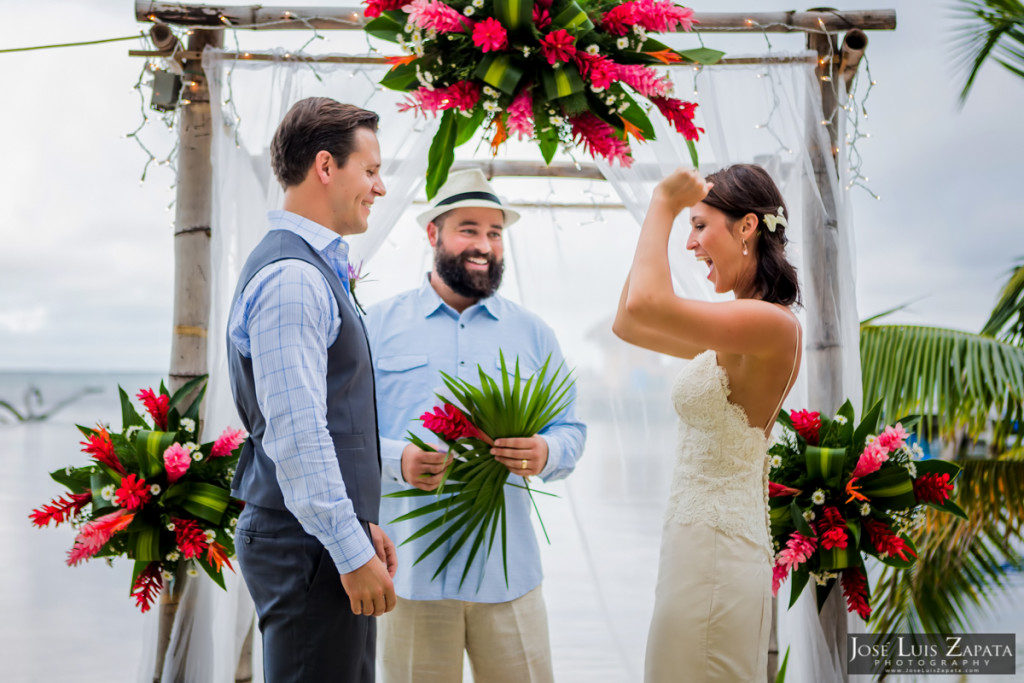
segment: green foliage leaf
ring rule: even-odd
[[[412,64],[400,64],[389,71],[380,81],[381,85],[392,90],[401,91],[410,91],[415,90],[420,86],[416,76],[416,67]]]
[[[458,129],[457,115],[452,109],[444,111],[439,128],[434,137],[428,153],[428,164],[426,188],[427,199],[432,199],[447,179],[449,170],[454,160],[454,150]]]
[[[379,16],[374,18],[364,26],[364,30],[369,34],[377,38],[391,42],[398,43],[397,35],[404,32],[404,18],[396,17],[395,11],[385,11]],[[404,12],[397,13],[404,15]]]

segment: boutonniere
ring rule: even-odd
[[[350,262],[347,266],[348,273],[349,289],[351,296],[353,302],[360,314],[365,315],[366,312],[358,300],[356,293],[356,287],[358,283],[362,281],[367,277],[368,273],[362,273],[363,263],[362,261],[354,265]]]

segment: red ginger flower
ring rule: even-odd
[[[170,398],[165,394],[155,394],[152,389],[146,389],[140,391],[136,396],[138,400],[142,401],[146,409],[153,418],[155,426],[160,430],[167,430],[167,415],[169,408],[169,402]]]
[[[130,513],[123,509],[119,509],[114,512],[100,517],[83,526],[75,540],[74,545],[68,553],[67,565],[73,566],[96,555],[100,550],[115,534],[128,526],[134,518],[134,513]]]
[[[687,139],[696,142],[705,129],[695,126],[693,122],[694,114],[697,104],[676,99],[655,96],[648,99],[655,104],[661,113],[675,128],[680,133]],[[817,445],[817,431],[815,430],[815,439],[812,445]],[[820,420],[817,426],[820,427]],[[812,414],[816,416],[817,412]]]
[[[399,111],[406,111],[410,109],[419,109],[424,112],[436,113],[436,112],[454,108],[464,111],[470,111],[475,107],[479,99],[481,90],[478,85],[470,81],[460,81],[450,86],[436,88],[432,90],[424,87],[412,92],[409,96],[408,102],[399,106]]]
[[[406,4],[408,4],[409,0],[363,0],[366,7],[364,11],[364,17],[371,18],[379,17],[383,11],[387,11],[400,9]]]
[[[792,410],[790,416],[795,430],[801,436],[811,445],[818,445],[821,424],[819,412],[802,410],[800,411]]]
[[[776,596],[781,583],[788,577],[789,571],[789,566],[776,562],[773,566],[772,591],[773,596]]]
[[[860,567],[849,567],[842,572],[841,581],[849,612],[856,612],[861,618],[866,620],[870,617],[871,609],[867,596],[867,583],[865,574]]]
[[[446,403],[443,407],[435,407],[433,412],[426,412],[420,416],[425,428],[447,440],[454,441],[464,437],[479,438],[481,433],[458,408],[451,404]]]
[[[74,518],[81,514],[82,509],[92,501],[92,492],[87,490],[83,493],[68,493],[69,500],[65,500],[62,496],[52,500],[50,504],[46,504],[30,513],[30,518],[33,524],[39,527],[47,526],[52,520],[57,525]]]
[[[183,557],[187,559],[198,558],[209,549],[209,545],[205,533],[196,521],[177,518],[172,518],[177,545]]]
[[[871,519],[865,519],[864,526],[870,541],[877,551],[889,557],[898,557],[902,560],[908,561],[907,553],[916,558],[916,555],[903,539],[893,533],[888,524],[879,520]]]
[[[590,112],[585,112],[570,119],[572,134],[575,141],[583,146],[585,151],[594,157],[600,156],[611,162],[618,161],[621,167],[629,168],[633,161],[628,143],[618,137],[614,129],[608,124]]]
[[[844,520],[836,506],[826,506],[822,512],[822,517],[817,523],[817,530],[822,547],[826,549],[838,548],[843,549],[847,548],[848,542],[847,531]]]
[[[636,23],[635,10],[636,3],[632,2],[627,2],[616,6],[609,10],[602,19],[600,23],[601,27],[607,32],[613,35],[620,36],[624,36],[629,31],[630,27]]]
[[[163,580],[161,574],[161,564],[155,561],[149,563],[138,575],[130,592],[131,596],[135,598],[137,606],[143,614],[148,611],[163,587]]]
[[[120,486],[116,490],[114,499],[117,504],[130,511],[138,510],[151,500],[152,495],[145,480],[136,476],[135,474],[130,474],[122,478]]]
[[[607,88],[616,81],[619,65],[610,59],[600,55],[594,55],[584,52],[576,52],[576,62],[581,74],[589,79],[592,86],[601,89]]]
[[[84,447],[82,450],[93,457],[99,463],[105,465],[114,470],[123,476],[126,472],[123,466],[117,456],[110,436],[106,429],[101,426],[99,426],[95,434],[89,435],[86,441],[79,443]]]
[[[772,481],[769,481],[769,498],[795,495],[801,493],[802,490],[782,485]]]
[[[550,65],[554,65],[559,62],[569,62],[577,52],[574,46],[576,39],[564,29],[559,29],[548,34],[540,39],[542,53]]]
[[[501,22],[492,17],[490,17],[478,23],[473,28],[472,39],[475,46],[479,47],[484,53],[492,51],[502,50],[508,47],[507,32]]]
[[[875,472],[879,469],[884,462],[888,460],[888,450],[877,441],[867,445],[862,453],[859,457],[858,461],[851,475],[852,478],[859,478]]]
[[[953,491],[954,487],[949,474],[931,472],[922,475],[913,481],[914,493],[918,502],[941,505],[949,499]]]
[[[534,4],[532,15],[533,22],[537,29],[542,31],[552,24],[552,20],[550,14],[547,9],[538,4]]]
[[[227,427],[217,439],[212,448],[210,458],[222,457],[231,455],[234,451],[245,439],[247,435],[244,430]]]

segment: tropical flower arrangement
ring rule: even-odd
[[[228,428],[214,441],[200,445],[196,443],[200,430],[198,417],[206,376],[189,381],[171,396],[161,382],[158,394],[149,387],[136,394],[152,421],[152,426],[137,412],[123,388],[119,387],[123,427],[118,434],[99,424],[95,429],[78,426],[85,438],[82,449],[93,461],[87,465],[56,470],[49,475],[69,491],[30,513],[30,520],[39,527],[70,522],[80,531],[67,555],[67,565],[74,566],[93,557],[125,557],[135,561],[130,593],[142,613],[148,611],[166,583],[172,582],[179,568],[194,576],[201,569],[223,588],[222,567],[233,569],[229,558],[234,555],[233,528],[244,503],[230,497],[230,484],[245,435],[244,431]],[[184,402],[194,390],[198,395],[185,407]]]
[[[432,578],[436,578],[467,542],[471,542],[470,551],[460,582],[460,588],[481,548],[487,558],[499,529],[505,579],[508,583],[505,525],[505,485],[526,489],[532,501],[534,491],[525,477],[522,485],[508,482],[510,471],[490,454],[490,448],[498,438],[534,436],[542,430],[570,403],[569,392],[575,381],[560,366],[549,376],[550,356],[532,378],[522,381],[518,359],[511,373],[500,353],[501,376],[495,381],[478,366],[480,386],[440,373],[451,397],[437,394],[442,404],[419,416],[425,427],[444,442],[452,459],[436,492],[413,489],[387,494],[391,497],[433,496],[438,499],[391,521],[397,523],[436,513],[442,513],[411,535],[403,544],[439,530],[438,535],[414,563],[415,565],[455,538]],[[406,439],[425,451],[437,451],[410,431]]]
[[[443,185],[454,158],[454,148],[468,141],[482,125],[494,154],[511,135],[537,143],[547,164],[559,147],[580,146],[589,154],[627,167],[632,163],[629,135],[641,141],[654,139],[654,131],[646,109],[638,104],[637,97],[646,98],[687,141],[696,166],[695,142],[703,131],[693,123],[696,104],[674,98],[671,79],[648,65],[684,63],[716,63],[724,53],[704,47],[678,51],[650,37],[652,33],[693,29],[693,11],[667,0],[364,0],[366,17],[373,19],[364,28],[370,35],[399,44],[407,55],[387,59],[394,67],[380,82],[386,87],[410,93],[402,109],[441,116],[440,126],[430,149],[427,176],[428,200]]]
[[[790,607],[813,579],[819,610],[838,580],[841,584],[848,609],[867,621],[871,613],[869,590],[864,565],[865,554],[896,568],[910,568],[918,557],[911,533],[922,520],[927,505],[967,519],[963,510],[950,499],[960,468],[951,462],[932,459],[924,460],[921,446],[907,444],[909,421],[878,429],[881,404],[876,404],[856,427],[852,405],[847,400],[833,419],[807,410],[780,413],[779,421],[787,431],[767,452],[770,460],[769,505],[774,550],[773,594],[787,577],[792,576]]]

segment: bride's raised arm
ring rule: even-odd
[[[628,342],[663,353],[689,359],[707,349],[729,354],[771,355],[792,347],[792,317],[781,308],[753,298],[755,259],[746,257],[758,225],[758,218],[750,213],[729,229],[724,225],[711,224],[714,218],[702,202],[711,187],[696,171],[680,169],[669,175],[656,187],[642,227],[632,265],[621,295],[613,330],[616,335]],[[680,297],[673,291],[668,256],[669,237],[673,221],[685,208],[691,208],[691,228],[686,247],[709,266],[709,275],[719,291],[735,290],[738,300],[726,302],[704,302]]]

